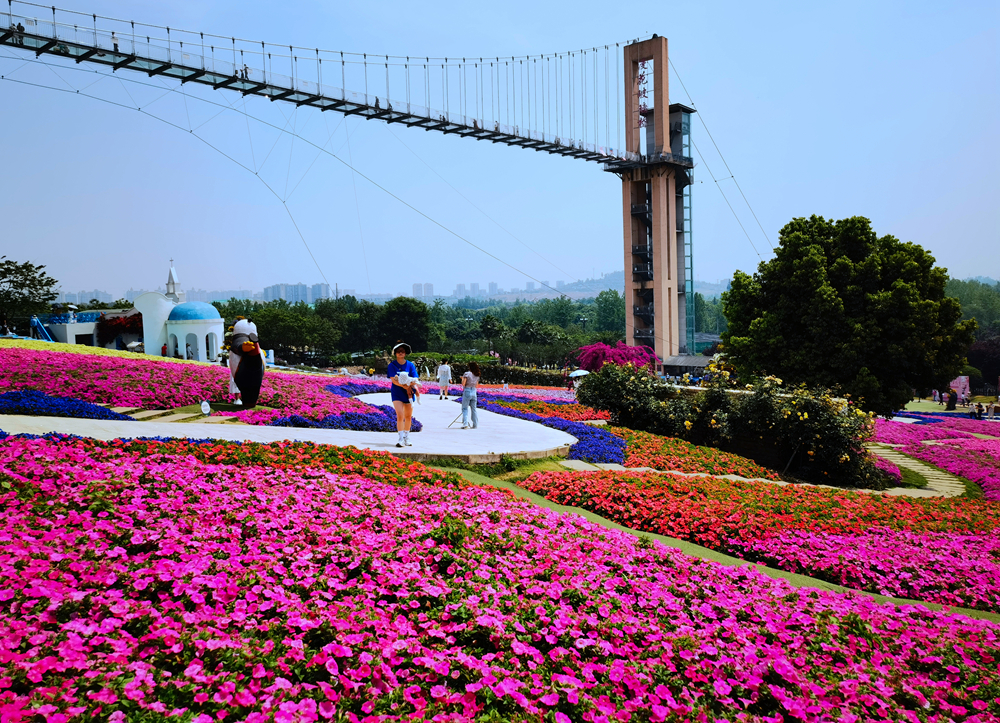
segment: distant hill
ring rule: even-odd
[[[580,292],[597,294],[608,289],[615,289],[624,294],[625,282],[624,270],[608,273],[597,279],[588,279],[564,285],[560,290],[567,292]],[[694,291],[706,297],[717,297],[728,288],[728,281],[711,282],[694,280]]]
[[[991,286],[995,286],[1000,283],[999,281],[990,277],[980,276],[970,277],[963,280],[966,281],[975,281]]]

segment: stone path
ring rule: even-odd
[[[910,489],[914,493],[923,493],[909,495],[919,497],[951,497],[960,496],[965,493],[965,484],[961,479],[929,464],[909,457],[897,451],[893,446],[884,444],[873,444],[868,447],[879,456],[901,468],[909,469],[922,475],[927,481],[927,487],[920,489]]]

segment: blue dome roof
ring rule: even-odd
[[[187,302],[175,306],[170,313],[168,319],[170,321],[199,320],[208,320],[221,319],[219,312],[213,305],[203,302]]]

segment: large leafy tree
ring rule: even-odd
[[[723,295],[723,307],[729,326],[722,336],[728,357],[743,376],[771,373],[787,382],[836,387],[855,398],[863,408],[887,416],[911,400],[911,389],[928,389],[953,377],[961,368],[977,327],[975,321],[960,321],[962,313],[958,300],[945,296],[946,272],[923,247],[888,236],[878,237],[865,217],[853,217],[834,222],[817,216],[795,219],[782,229],[775,259],[761,263],[753,276],[737,271],[730,291]]]
[[[608,289],[599,293],[595,300],[596,317],[595,322],[595,331],[614,332],[621,334],[625,334],[626,317],[625,300],[624,295],[619,293],[616,289]]]
[[[391,347],[400,339],[408,343],[414,351],[426,351],[429,337],[430,308],[423,302],[409,297],[399,296],[389,301],[383,306],[383,338],[386,345]]]
[[[5,256],[0,256],[0,320],[5,325],[28,318],[33,314],[46,312],[48,306],[56,297],[55,286],[57,282],[44,271],[45,265],[35,265],[29,262],[17,262],[9,259]]]

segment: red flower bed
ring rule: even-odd
[[[894,497],[801,486],[780,486],[764,482],[738,481],[701,477],[689,478],[676,475],[626,472],[535,472],[520,485],[557,503],[582,507],[628,527],[686,540],[715,549],[727,549],[727,539],[752,540],[790,530],[851,534],[875,527],[906,530],[985,532],[1000,528],[1000,505],[962,498],[936,499]]]
[[[628,444],[624,463],[625,467],[648,467],[665,471],[698,472],[720,475],[732,474],[744,477],[780,480],[780,475],[746,458],[710,447],[697,446],[683,440],[622,428],[607,428],[614,434],[626,440]]]

